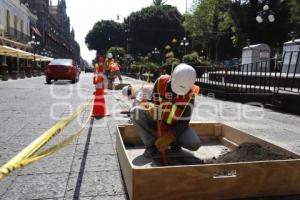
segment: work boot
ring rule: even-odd
[[[182,150],[180,146],[176,144],[171,144],[170,146],[170,150],[176,152],[178,152]]]
[[[159,152],[155,146],[154,145],[150,147],[146,147],[145,152],[144,150],[143,156],[147,158],[151,158],[159,156]]]

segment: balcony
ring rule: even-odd
[[[4,34],[5,37],[19,42],[26,43],[30,40],[30,36],[29,36],[14,28],[11,27],[7,29]]]

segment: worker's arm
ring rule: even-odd
[[[152,93],[151,97],[152,95],[151,102],[154,102],[154,99],[159,97],[159,95],[157,89],[158,79],[157,79],[154,84]]]

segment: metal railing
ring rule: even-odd
[[[253,63],[228,67],[220,66],[214,66],[196,67],[197,75],[197,83],[207,92],[212,92],[226,94],[242,94],[263,95],[282,94],[284,93],[294,95],[300,95],[300,62],[299,60],[300,54],[297,50],[293,52],[288,52],[284,53],[282,59],[271,59]]]
[[[14,28],[11,27],[7,29],[4,34],[5,36],[5,37],[16,40],[22,42],[26,43],[30,40],[30,36],[29,36],[18,30]]]

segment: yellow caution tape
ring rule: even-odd
[[[76,140],[84,129],[90,119],[90,116],[85,123],[77,132],[58,144],[51,147],[45,150],[38,154],[34,155],[36,152],[48,143],[63,130],[69,124],[80,114],[85,111],[92,101],[92,98],[88,102],[77,111],[73,113],[68,117],[59,122],[51,128],[44,133],[23,150],[19,153],[13,158],[0,168],[0,180],[4,179],[8,175],[13,171],[19,169],[36,161],[43,159],[43,158],[53,154]]]

